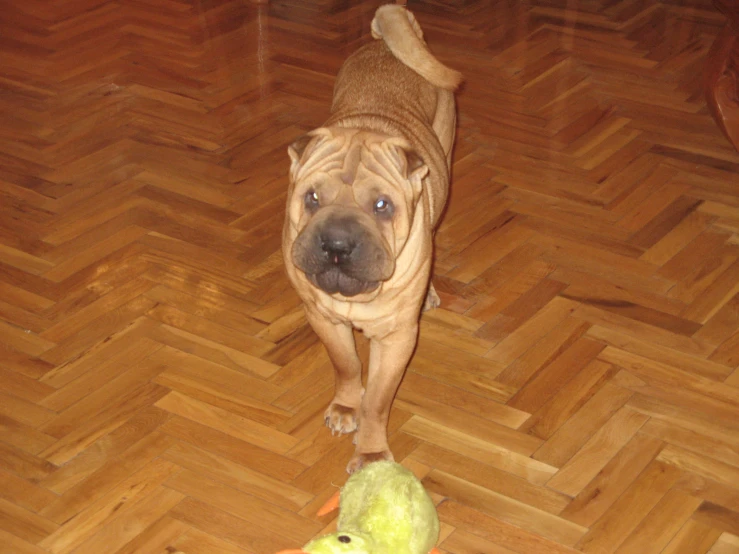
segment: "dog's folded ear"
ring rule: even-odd
[[[384,146],[386,146],[390,155],[390,158],[402,176],[409,181],[416,195],[421,193],[423,180],[429,172],[429,169],[422,157],[415,151],[405,139],[396,138],[392,138],[385,141]]]
[[[299,162],[306,148],[310,142],[315,137],[310,133],[306,133],[297,139],[291,144],[288,147],[288,153],[293,163]]]
[[[333,136],[330,130],[325,128],[319,128],[311,131],[300,137],[288,146],[288,154],[291,160],[290,174],[291,182],[295,180],[298,171],[304,162],[324,139]]]

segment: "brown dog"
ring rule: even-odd
[[[387,422],[392,401],[416,344],[420,309],[438,306],[439,299],[429,282],[433,233],[447,198],[451,152],[454,139],[456,114],[453,92],[462,76],[441,64],[428,52],[415,17],[398,4],[379,7],[371,26],[376,40],[348,57],[336,80],[331,118],[320,128],[309,133],[290,146],[290,185],[282,245],[288,276],[304,302],[308,320],[326,348],[336,370],[336,393],[326,412],[326,424],[335,432],[348,433],[358,429],[355,454],[347,468],[350,474],[368,461],[393,458],[387,443]],[[351,328],[361,329],[370,340],[370,354],[366,393],[362,386],[361,367]]]

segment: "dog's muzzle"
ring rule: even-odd
[[[292,251],[292,257],[296,267],[305,273],[308,279],[315,285],[328,294],[339,294],[350,297],[375,290],[381,282],[389,279],[394,270],[394,259],[385,246],[382,237],[373,222],[364,220],[362,213],[339,214],[335,213],[326,217],[318,218],[308,224],[295,241]]]

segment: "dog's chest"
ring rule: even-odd
[[[398,311],[387,303],[380,297],[368,302],[355,302],[338,300],[327,295],[322,295],[314,304],[313,308],[323,317],[335,324],[349,325],[362,332],[369,338],[384,336],[397,327],[397,319]]]

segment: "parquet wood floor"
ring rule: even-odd
[[[0,552],[16,554],[263,554],[300,545],[333,523],[315,511],[344,479],[352,438],[334,438],[322,424],[323,410],[332,393],[332,369],[284,276],[279,248],[286,187],[286,144],[327,117],[334,75],[346,55],[366,40],[377,0],[273,0],[267,5],[240,0],[26,0],[2,3],[0,30]],[[739,552],[739,159],[706,110],[701,77],[707,51],[725,21],[708,0],[410,0],[434,52],[468,79],[459,97],[460,122],[451,201],[439,233],[434,282],[444,304],[423,316],[420,343],[390,417],[391,445],[397,458],[417,473],[440,506],[443,552],[453,554],[726,554]]]

